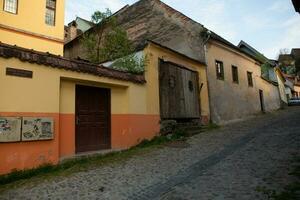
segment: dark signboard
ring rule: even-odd
[[[19,69],[11,68],[7,67],[9,68],[6,68],[6,75],[15,76],[26,78],[32,78],[33,76],[33,72],[31,71]]]

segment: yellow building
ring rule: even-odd
[[[181,76],[169,80],[169,76],[165,76],[166,84],[163,89],[173,96],[172,102],[176,104],[170,108],[177,109],[176,105],[183,111],[187,110],[186,106],[194,105],[189,111],[196,114],[194,120],[209,122],[209,110],[206,71],[205,64],[161,45],[148,41],[141,52],[149,58],[144,74],[136,75],[85,62],[67,59],[60,56],[63,52],[64,0],[32,0],[28,6],[29,1],[13,0],[0,0],[3,8],[0,12],[0,89],[1,93],[0,104],[0,174],[8,173],[14,169],[23,169],[35,167],[47,163],[58,164],[62,159],[75,156],[82,153],[113,149],[126,149],[135,145],[145,139],[150,139],[159,134],[162,108],[160,100],[161,86],[160,82],[163,75],[160,71],[161,63],[167,63],[171,68],[181,72]],[[178,80],[184,83],[185,94],[178,90]],[[184,99],[185,95],[193,99],[191,104],[188,99]],[[174,95],[175,88],[181,95]],[[169,85],[169,81],[173,81],[173,85]],[[192,80],[188,74],[193,74]]]
[[[63,55],[64,33],[64,12],[65,0],[32,0],[28,1],[20,0],[0,0],[1,9],[0,12],[0,41],[4,43],[44,52],[48,52],[57,55]]]

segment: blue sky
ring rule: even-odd
[[[292,5],[291,0],[161,0],[164,2],[215,32],[231,42],[237,45],[240,40],[244,40],[268,57],[273,59],[277,57],[279,50],[285,48],[289,49],[297,47],[300,48],[300,14],[296,13]],[[91,14],[96,10],[104,11],[106,7],[110,9],[114,12],[127,4],[135,3],[137,0],[66,0],[66,9],[65,22],[66,24],[77,16],[87,19],[90,19]]]

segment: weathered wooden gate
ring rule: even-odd
[[[160,111],[161,119],[193,119],[200,118],[200,106],[198,72],[190,70],[184,67],[175,64],[170,62],[166,62],[161,60],[159,68],[159,84],[160,106]]]

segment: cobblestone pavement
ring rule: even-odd
[[[120,200],[125,199],[151,199],[174,200],[200,199],[207,200],[231,199],[244,200],[265,199],[262,195],[255,190],[259,186],[267,186],[274,189],[279,188],[289,180],[287,173],[289,168],[289,161],[294,153],[300,153],[300,107],[293,107],[288,109],[265,115],[258,116],[249,120],[228,125],[216,130],[196,135],[188,140],[189,145],[184,148],[178,148],[166,147],[152,151],[141,156],[136,156],[126,161],[108,165],[82,172],[66,177],[60,177],[34,185],[27,184],[17,189],[11,189],[0,194],[0,199],[102,199]]]

